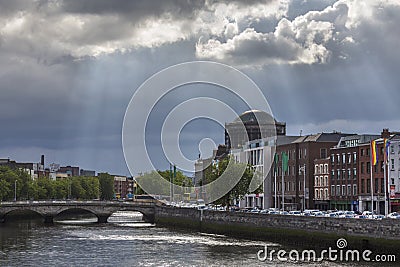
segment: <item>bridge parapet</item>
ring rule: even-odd
[[[8,213],[18,210],[30,210],[39,214],[45,218],[45,222],[52,222],[53,218],[62,212],[73,209],[85,210],[92,213],[98,217],[98,222],[102,223],[107,222],[108,217],[116,211],[137,211],[142,213],[144,221],[154,222],[156,201],[152,200],[145,200],[124,202],[116,201],[56,201],[29,201],[7,202],[0,202],[0,222],[4,221]]]

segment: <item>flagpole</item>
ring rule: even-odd
[[[373,154],[373,141],[371,141],[370,146],[370,170],[371,182],[370,180],[371,188],[371,212],[373,213],[374,200],[373,199],[373,171],[372,173],[373,167],[372,169],[373,162],[373,158],[372,160]]]
[[[384,139],[384,178],[384,190],[385,208],[385,217],[389,216],[388,215],[389,206],[388,203],[388,172],[387,174],[388,168],[388,148],[387,144],[388,140],[386,139]]]
[[[286,210],[285,209],[284,204],[284,189],[285,191],[284,184],[284,163],[283,152],[282,154],[282,211]]]
[[[275,195],[274,202],[274,204],[275,202],[274,207],[276,211],[277,205],[277,170],[276,161],[275,163],[274,179],[274,191]]]

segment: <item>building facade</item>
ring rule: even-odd
[[[282,196],[280,199],[279,207],[289,210],[311,209],[315,209],[314,197],[314,183],[315,179],[314,172],[314,161],[317,159],[327,159],[330,149],[337,144],[341,137],[349,135],[335,132],[334,132],[332,133],[321,133],[313,135],[301,136],[291,143],[277,146],[278,163],[277,188],[277,192],[280,196],[284,195],[284,205],[282,205]],[[288,170],[282,173],[282,153],[285,152],[288,157]],[[273,190],[276,186],[272,186]],[[283,190],[285,194],[281,194]]]
[[[330,173],[330,158],[323,159],[315,159],[314,162],[314,200],[315,208],[321,210],[328,210],[330,206],[330,181],[329,177]]]
[[[368,143],[375,138],[380,137],[375,135],[352,135],[350,136],[342,137],[336,146],[331,149],[330,162],[330,199],[330,208],[340,210],[349,210],[356,211],[360,210],[359,203],[359,180],[360,176],[359,163],[360,156],[359,151],[359,145]]]
[[[233,122],[225,124],[225,144],[228,149],[234,149],[241,148],[247,142],[286,134],[286,123],[276,121],[272,116],[267,113],[263,111],[257,110],[250,110],[245,112],[238,117]]]

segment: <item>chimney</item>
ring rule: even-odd
[[[44,155],[41,155],[41,164],[43,167],[45,162],[44,161]]]
[[[384,128],[381,134],[382,139],[383,138],[387,138],[386,139],[390,138],[390,133],[388,128]]]

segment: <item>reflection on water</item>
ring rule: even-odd
[[[141,214],[129,212],[119,212],[110,217],[108,224],[86,224],[90,218],[70,219],[50,226],[34,221],[24,221],[0,225],[0,266],[264,266],[268,265],[277,266],[316,266],[316,264],[280,262],[258,262],[256,253],[266,244],[274,245],[268,242],[237,239],[219,235],[173,230],[158,227],[141,221]],[[317,266],[343,266],[330,262],[323,262]]]

